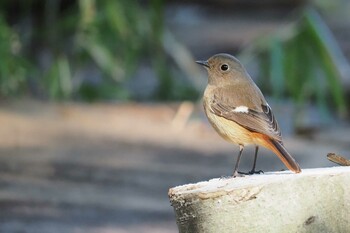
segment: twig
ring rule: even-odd
[[[332,163],[333,162],[342,166],[350,166],[350,160],[347,159],[342,156],[338,155],[334,153],[328,153],[327,155],[328,161],[329,159]]]
[[[172,128],[176,129],[176,130],[180,131],[184,128],[188,121],[193,111],[194,107],[193,103],[187,101],[183,101],[185,102],[181,103],[172,121]]]

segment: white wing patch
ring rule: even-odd
[[[242,113],[248,113],[249,111],[248,107],[246,106],[239,106],[232,110],[233,112]]]

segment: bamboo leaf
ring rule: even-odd
[[[270,83],[272,87],[272,91],[274,96],[279,99],[281,98],[284,92],[285,82],[284,84],[283,55],[283,51],[282,47],[281,42],[274,38],[271,42],[270,63]]]
[[[345,98],[340,78],[341,74],[338,65],[340,63],[345,63],[345,59],[346,60],[342,54],[340,49],[332,35],[332,34],[316,11],[312,9],[308,9],[306,13],[305,20],[306,24],[309,34],[312,38],[312,45],[316,53],[318,53],[321,64],[328,82],[333,99],[340,113],[343,114],[346,112],[346,105]]]

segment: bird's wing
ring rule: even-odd
[[[260,133],[268,136],[282,143],[282,139],[280,130],[277,122],[272,112],[270,107],[264,99],[261,102],[260,106],[250,107],[244,104],[245,100],[241,105],[237,100],[231,101],[227,98],[223,98],[224,95],[220,95],[221,98],[217,95],[214,94],[209,103],[210,110],[215,114],[219,116],[235,122],[245,128],[251,131]]]

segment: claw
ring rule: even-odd
[[[261,174],[265,173],[261,170],[258,171],[252,170],[248,172],[240,172],[239,170],[238,174],[245,175]]]
[[[248,174],[252,174],[250,175],[255,174],[263,174],[265,173],[261,170],[255,171],[257,170],[252,170],[248,172],[250,173]]]

